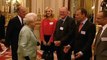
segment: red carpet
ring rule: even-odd
[[[4,54],[0,55],[0,60],[11,60],[11,55],[10,51],[5,52]]]
[[[11,50],[9,49],[7,50],[5,46],[3,45],[5,44],[0,43],[1,47],[3,51],[1,52],[0,53],[0,60],[12,60],[11,57]],[[37,60],[41,60],[42,52],[41,50],[37,50]],[[57,60],[57,57],[55,53],[54,54],[54,60]],[[36,60],[36,59],[35,58],[35,60]]]
[[[5,44],[0,43],[0,45],[2,49],[2,51],[0,53],[0,60],[11,60],[11,50],[7,50],[7,48],[3,45]]]

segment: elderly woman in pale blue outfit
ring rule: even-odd
[[[26,15],[24,19],[25,24],[23,28],[21,30],[19,35],[18,48],[18,60],[36,60],[36,59],[37,53],[36,55],[37,48],[36,48],[38,40],[36,38],[34,34],[34,28],[36,23],[37,17],[38,16],[34,13],[30,13],[26,14]]]

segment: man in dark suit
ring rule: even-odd
[[[107,60],[107,11],[100,11],[97,15],[97,17],[96,22],[100,25],[102,26],[100,27],[98,32],[96,36],[95,43],[95,49],[94,54],[95,58],[94,56],[95,59],[93,60]]]
[[[5,38],[5,16],[2,15],[1,10],[0,12],[0,40]]]
[[[0,12],[0,42],[4,42],[3,41],[5,37],[5,16],[3,16],[1,10]],[[0,51],[2,51],[1,45],[0,47]]]
[[[7,42],[6,46],[9,47],[11,44],[12,54],[12,60],[18,60],[17,55],[18,42],[19,38],[18,40],[19,34],[19,33],[23,25],[23,20],[22,20],[24,17],[26,13],[26,8],[21,6],[18,6],[17,11],[18,15],[10,20],[7,27],[6,34],[6,44]]]
[[[90,59],[92,55],[92,48],[91,50],[92,47],[91,46],[93,42],[95,35],[96,31],[96,27],[95,24],[92,23],[88,20],[87,15],[87,11],[83,8],[81,8],[77,10],[75,15],[75,19],[77,22],[76,35],[75,36],[74,45],[75,59],[78,60],[90,60]]]
[[[57,55],[58,60],[71,60],[70,55],[71,57],[70,52],[65,53],[63,50],[65,45],[66,47],[68,45],[71,40],[72,42],[74,35],[74,31],[76,30],[74,30],[76,25],[75,24],[74,18],[73,20],[72,18],[68,16],[68,9],[66,7],[62,7],[62,9],[61,7],[59,11],[60,15],[60,18],[57,23],[56,26],[56,28],[54,34],[54,39],[55,47]]]

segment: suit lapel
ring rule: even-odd
[[[67,16],[64,22],[64,26],[65,25],[67,24],[67,20],[69,20],[69,17]]]
[[[98,46],[101,41],[101,37],[105,37],[106,34],[107,36],[107,27],[102,34],[97,40],[96,38],[96,46]]]
[[[80,31],[78,32],[84,31],[84,29],[87,29],[87,26],[89,22],[88,19],[82,27]],[[79,26],[78,24],[78,28],[79,30]]]
[[[105,38],[107,35],[107,27],[102,34],[101,37],[103,37],[104,36]],[[105,35],[106,35],[106,36],[105,36]]]
[[[19,25],[22,26],[24,25],[21,23],[19,17],[18,19],[18,15],[16,18]]]
[[[68,26],[68,22],[69,18],[68,15],[63,23],[61,23],[65,30],[66,26],[67,24]]]

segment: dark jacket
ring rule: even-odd
[[[18,40],[19,36],[19,33],[23,25],[23,23],[22,25],[17,15],[16,17],[13,18],[9,21],[6,32],[6,44],[7,42],[6,46],[10,46],[11,44],[12,52],[12,60],[17,60],[17,54],[18,42],[19,38]]]
[[[76,31],[77,29],[76,33],[74,45],[74,50],[76,54],[78,52],[81,51],[83,52],[83,56],[86,57],[91,57],[92,55],[92,48],[91,50],[92,47],[91,46],[93,42],[95,35],[96,31],[96,27],[94,23],[93,25],[88,19],[83,26],[80,32],[78,32],[79,26],[79,24],[77,24],[77,28]]]
[[[61,45],[64,45],[62,46],[67,45],[73,40],[73,39],[75,35],[74,36],[75,32],[75,27],[76,25],[74,19],[68,16],[67,16],[65,21],[62,23],[62,20],[58,20],[58,21],[56,25],[55,33],[54,34],[54,41],[59,41],[57,40],[61,41]],[[60,27],[63,27],[63,30],[60,30]]]
[[[0,16],[0,39],[4,39],[5,37],[5,16],[1,15]]]

